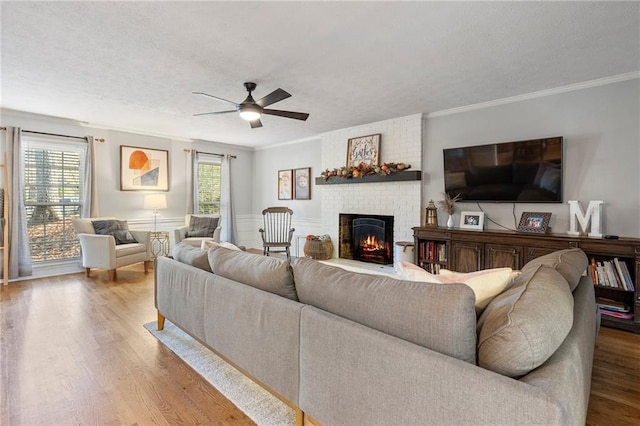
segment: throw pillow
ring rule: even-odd
[[[138,243],[128,229],[128,225],[126,221],[114,220],[94,220],[92,224],[96,234],[101,235],[110,235],[114,237],[116,245]]]
[[[91,221],[96,234],[103,235],[112,235],[113,231],[124,230],[128,230],[128,225],[126,221],[114,220],[97,220]]]
[[[459,273],[443,269],[440,272],[439,278],[442,283],[463,283],[469,286],[474,291],[476,298],[476,309],[481,312],[495,297],[501,293],[512,284],[515,276],[519,275],[519,272],[515,274],[511,268],[506,267],[504,268],[499,268],[483,270],[469,273]]]
[[[218,225],[219,217],[214,217],[198,216],[192,215],[190,218],[189,229],[186,235],[188,237],[212,237],[214,232]]]
[[[116,245],[125,244],[129,244],[138,243],[138,242],[128,230],[117,230],[112,233],[116,243]]]
[[[442,282],[437,275],[432,274],[426,271],[422,268],[416,265],[409,262],[402,261],[398,263],[398,272],[399,278],[405,280],[409,281],[426,282],[430,283],[441,284]]]

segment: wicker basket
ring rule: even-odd
[[[331,258],[333,253],[333,246],[330,239],[326,239],[322,240],[318,239],[313,239],[311,240],[306,240],[303,250],[305,256],[317,260],[327,260]]]

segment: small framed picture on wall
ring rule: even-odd
[[[291,200],[293,191],[292,182],[292,168],[287,170],[282,170],[278,171],[278,200]]]
[[[300,168],[294,170],[294,199],[299,200],[310,200],[310,170],[312,170],[308,167],[306,168]]]

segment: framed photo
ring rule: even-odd
[[[169,191],[168,150],[163,150],[135,147],[120,145],[120,191]]]
[[[518,226],[517,230],[521,232],[537,233],[542,234],[546,233],[549,222],[550,221],[551,213],[547,212],[523,212]]]
[[[375,166],[379,165],[379,157],[380,141],[381,135],[378,134],[348,139],[347,158],[346,167],[357,167],[360,163],[364,163],[367,166]]]
[[[483,230],[485,214],[482,212],[475,212],[463,211],[461,213],[460,224],[460,228],[464,229],[468,229]]]
[[[278,171],[278,200],[291,200],[293,191],[292,182],[292,168],[287,170],[282,170]]]
[[[294,198],[297,200],[310,200],[310,170],[312,170],[308,167],[306,168],[300,168],[294,170],[294,183],[295,181],[294,190]]]

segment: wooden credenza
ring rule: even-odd
[[[533,234],[508,231],[479,231],[454,228],[414,227],[415,263],[430,272],[437,273],[442,268],[462,272],[471,272],[483,269],[506,267],[521,269],[523,265],[535,258],[558,250],[570,248],[581,248],[592,261],[611,261],[615,258],[627,265],[636,291],[631,291],[599,285],[595,285],[596,295],[627,304],[635,314],[633,320],[615,318],[603,316],[602,321],[603,325],[640,333],[640,292],[639,288],[640,268],[640,238],[622,238],[615,240],[584,237],[573,237],[563,234]]]

